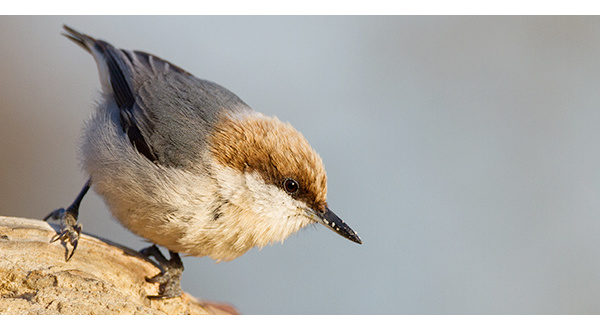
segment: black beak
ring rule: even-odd
[[[353,230],[343,221],[334,213],[328,208],[323,212],[318,212],[319,220],[326,226],[340,235],[358,244],[362,244],[361,240],[355,231]]]

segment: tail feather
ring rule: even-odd
[[[88,52],[93,53],[90,47],[96,43],[95,39],[85,34],[81,33],[70,27],[66,25],[62,25],[65,32],[61,33],[61,34],[69,39],[81,47]]]
[[[121,83],[125,80],[122,73],[122,66],[119,66],[119,62],[110,54],[114,47],[107,43],[80,32],[66,25],[62,25],[64,30],[61,34],[92,55],[97,65],[102,89],[105,93],[114,93],[113,83],[116,82]],[[121,85],[127,86],[127,82]],[[118,73],[115,77],[114,73]]]

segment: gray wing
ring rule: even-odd
[[[225,111],[230,112],[246,111],[250,109],[241,99],[227,89],[209,81],[199,79],[182,69],[165,60],[144,52],[118,49],[106,42],[98,40],[64,26],[67,37],[81,46],[93,55],[98,65],[103,89],[113,97],[119,109],[121,126],[135,148],[142,154],[152,161],[164,165],[176,167],[190,167],[200,155],[205,144],[206,135],[210,133],[220,114]]]

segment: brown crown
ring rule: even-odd
[[[300,187],[298,191],[292,195],[295,199],[304,201],[315,210],[323,211],[326,206],[326,173],[320,157],[311,147],[302,134],[295,129],[288,123],[284,123],[275,118],[260,115],[252,115],[239,119],[224,118],[220,120],[209,144],[214,157],[223,165],[237,169],[242,172],[254,171],[260,174],[266,183],[275,185],[281,188],[286,178],[291,178],[297,181]]]

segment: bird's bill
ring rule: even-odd
[[[318,221],[324,225],[337,233],[342,236],[358,244],[362,244],[361,240],[355,231],[350,228],[347,224],[328,208],[323,212],[318,212],[317,215]]]

